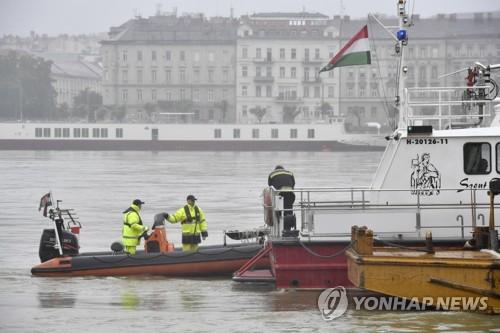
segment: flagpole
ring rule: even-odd
[[[57,216],[54,216],[53,220],[55,229],[55,235],[60,256],[63,256],[63,248],[61,238],[59,234],[58,221],[62,219],[62,218],[59,212],[59,207],[58,203],[56,207],[57,211]],[[64,222],[62,220],[60,229],[61,231],[61,236],[63,236],[62,234],[63,228],[63,224]],[[52,198],[52,193],[50,190],[50,198],[52,204]]]

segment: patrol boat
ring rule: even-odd
[[[397,243],[406,246],[424,246],[426,232],[432,232],[434,243],[440,246],[463,246],[477,226],[483,226],[488,212],[487,183],[493,178],[500,176],[500,106],[493,112],[493,103],[499,92],[498,86],[491,76],[492,71],[500,69],[500,65],[485,65],[478,62],[471,65],[466,83],[463,87],[404,87],[408,69],[404,62],[405,50],[409,42],[406,30],[409,26],[409,18],[406,12],[406,1],[401,0],[397,2],[400,25],[396,34],[390,34],[395,40],[395,52],[400,56],[395,100],[399,115],[398,126],[392,135],[387,136],[387,146],[369,187],[341,188],[337,187],[299,188],[294,189],[297,200],[293,208],[298,225],[297,230],[284,231],[283,202],[277,190],[270,188],[264,196],[264,209],[271,232],[266,247],[256,256],[235,273],[233,279],[237,281],[273,281],[277,288],[292,289],[327,288],[338,286],[353,286],[347,275],[346,250],[351,247],[350,230],[351,225],[365,225],[374,232],[375,242],[380,245]],[[271,270],[253,270],[253,264],[266,257],[270,258]],[[500,207],[497,202],[493,209]]]
[[[81,226],[73,209],[61,209],[58,202],[57,207],[48,211],[48,216],[54,223],[54,229],[44,229],[40,240],[39,255],[41,263],[31,268],[31,273],[36,276],[54,277],[69,276],[119,276],[142,275],[181,276],[229,276],[251,258],[257,254],[263,246],[261,240],[266,230],[257,233],[232,231],[227,233],[228,237],[241,239],[256,238],[255,242],[229,245],[201,246],[197,252],[184,252],[175,248],[173,243],[168,241],[165,227],[163,222],[154,224],[151,235],[145,239],[144,250],[140,250],[134,255],[130,255],[123,252],[123,246],[119,243],[112,243],[111,251],[80,253],[78,238]],[[258,265],[265,267],[270,264],[263,259]]]

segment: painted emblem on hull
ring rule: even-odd
[[[413,170],[411,174],[411,195],[425,195],[429,196],[434,195],[439,195],[441,186],[441,175],[437,168],[430,162],[430,153],[423,153],[421,157],[417,154],[416,158],[411,160],[411,166]]]

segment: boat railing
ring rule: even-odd
[[[465,238],[469,229],[479,225],[485,225],[489,205],[487,189],[470,188],[412,189],[381,189],[359,188],[316,188],[298,188],[294,190],[296,201],[292,210],[300,224],[297,228],[303,236],[327,237],[338,236],[350,236],[350,228],[336,228],[344,231],[330,232],[328,227],[321,229],[321,225],[333,224],[340,225],[346,220],[357,221],[359,225],[370,223],[368,219],[391,220],[404,219],[413,228],[413,232],[418,232],[422,230],[444,229],[456,229],[458,237]],[[272,190],[273,198],[271,208],[279,223],[275,223],[271,229],[271,237],[281,237],[283,227],[281,218],[286,210],[283,206],[283,202],[277,190]],[[398,231],[393,232],[389,230],[384,233],[391,234]],[[500,204],[496,204],[495,208],[500,208]],[[324,221],[317,223],[320,218]]]
[[[423,125],[431,125],[436,129],[443,129],[473,127],[477,127],[482,123],[484,118],[491,117],[493,108],[492,100],[488,98],[488,91],[492,88],[488,86],[457,86],[455,87],[421,87],[407,88],[404,90],[405,98],[404,97],[405,105],[403,105],[404,113],[408,126]]]

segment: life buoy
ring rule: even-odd
[[[272,202],[272,192],[271,188],[265,188],[263,191],[263,197],[264,217],[264,221],[267,225],[272,226],[274,222]]]

